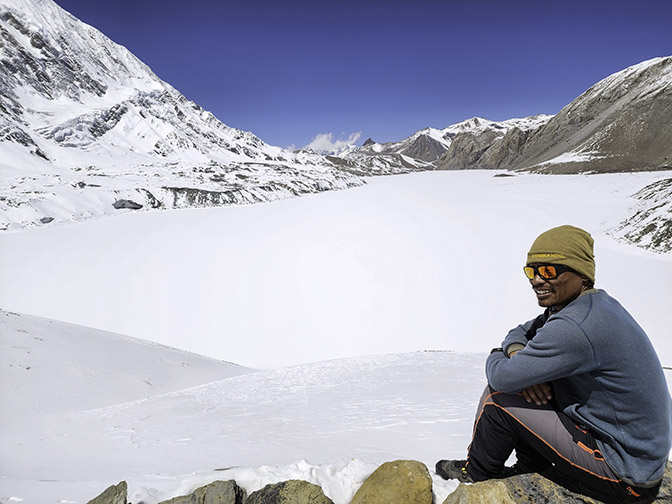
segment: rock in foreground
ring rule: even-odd
[[[197,489],[191,495],[177,497],[161,503],[162,504],[245,504],[247,495],[246,491],[238,486],[234,481],[216,481],[208,485]]]
[[[322,490],[319,486],[305,481],[297,480],[292,480],[268,485],[257,491],[252,493],[245,504],[334,504],[332,500],[325,496]]]
[[[119,484],[108,487],[102,494],[87,503],[89,504],[127,504],[127,485],[126,481],[121,481]]]
[[[600,500],[576,493],[538,474],[526,474],[504,479],[486,481],[473,484],[462,484],[444,500],[443,504],[601,504]],[[355,494],[350,504],[432,504],[434,500],[432,490],[432,479],[426,466],[420,462],[409,460],[399,460],[383,464],[370,475]],[[232,481],[217,481],[196,490],[190,495],[173,498],[159,504],[334,504],[318,485],[300,480],[292,480],[268,485],[246,497],[246,491]],[[124,481],[109,488],[88,504],[126,504],[127,488]],[[641,501],[650,504],[672,503],[672,462],[668,462],[666,473],[656,499]]]
[[[353,497],[351,504],[432,504],[432,480],[428,470],[425,465],[416,461],[400,460],[383,464],[370,475]]]
[[[578,504],[601,504],[603,501],[580,494],[571,491],[538,474],[526,474],[500,480],[493,480],[470,484],[460,484],[458,488],[446,498],[443,504],[516,504],[547,503]],[[668,462],[665,475],[657,497],[654,501],[642,501],[642,502],[665,503],[672,503],[672,463]]]

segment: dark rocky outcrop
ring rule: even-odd
[[[420,462],[407,460],[397,460],[399,461],[388,462],[382,465],[368,477],[352,499],[351,504],[432,504],[433,499],[432,490],[432,479],[426,466]]]
[[[400,153],[415,159],[419,159],[423,161],[430,162],[436,161],[446,150],[445,146],[438,141],[432,138],[428,135],[423,134],[418,136],[408,147]]]
[[[199,488],[189,495],[176,497],[167,501],[164,501],[159,504],[245,504],[247,495],[246,491],[238,486],[235,481],[216,481],[208,485]]]
[[[270,484],[259,490],[250,494],[245,504],[333,504],[332,500],[325,496],[322,490],[319,486],[305,481],[297,480],[290,480],[288,481],[275,484]]]
[[[143,208],[143,205],[140,204],[131,200],[125,199],[116,200],[113,204],[114,209],[128,209],[137,210]]]
[[[497,168],[497,166],[488,166],[488,163],[483,158],[496,141],[503,136],[494,130],[486,130],[479,133],[472,133],[470,132],[458,134],[454,139],[449,148],[441,157],[439,161],[438,169],[461,169],[478,166],[481,169],[490,169]]]

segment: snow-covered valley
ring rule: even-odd
[[[666,315],[672,300],[672,255],[652,253],[617,241],[609,235],[637,202],[631,196],[646,185],[665,178],[665,173],[548,176],[474,171],[425,173],[370,179],[364,187],[251,206],[129,213],[110,218],[0,234],[0,305],[4,310],[62,320],[203,354],[222,362],[81,327],[19,315],[2,313],[0,367],[3,404],[0,438],[0,502],[86,502],[112,483],[128,480],[130,502],[151,504],[189,491],[215,479],[235,479],[250,492],[270,482],[299,478],[317,482],[337,504],[346,504],[362,480],[383,461],[412,457],[432,467],[437,458],[462,457],[469,440],[474,408],[485,382],[482,361],[513,325],[533,317],[539,310],[520,268],[533,238],[545,229],[567,222],[588,229],[596,239],[597,285],[621,301],[649,334],[665,366],[672,366],[672,348]],[[435,480],[436,501],[441,503],[455,483]]]
[[[47,0],[1,0],[0,15],[0,503],[84,504],[110,485],[126,479],[132,504],[155,504],[215,480],[234,479],[250,493],[270,483],[296,478],[317,483],[336,504],[348,504],[360,484],[381,462],[415,458],[432,469],[436,459],[464,457],[476,403],[485,384],[483,361],[511,327],[540,312],[522,269],[528,247],[539,233],[555,225],[572,224],[590,230],[596,241],[597,285],[622,302],[647,332],[668,371],[672,366],[672,341],[667,315],[672,304],[672,180],[669,174],[672,58],[647,60],[602,80],[554,116],[541,115],[498,122],[476,117],[441,129],[427,127],[398,142],[350,142],[339,152],[283,149],[226,124],[162,80],[128,50]],[[457,486],[433,476],[437,504]],[[550,175],[505,171],[516,168],[577,175]]]

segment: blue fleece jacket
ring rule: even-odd
[[[501,346],[505,349],[515,343],[526,346],[510,358],[500,352],[492,353],[486,362],[486,374],[491,388],[506,393],[517,393],[529,386],[545,382],[552,382],[555,401],[560,410],[576,422],[588,427],[597,439],[601,450],[611,468],[627,482],[642,485],[659,480],[663,475],[671,447],[672,419],[671,401],[661,364],[647,335],[627,311],[603,290],[593,290],[581,295],[560,311],[552,314],[548,311],[539,317],[511,330]]]

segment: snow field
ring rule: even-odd
[[[430,172],[369,180],[368,186],[260,205],[165,212],[147,212],[0,236],[0,307],[66,321],[153,341],[254,368],[270,368],[358,355],[433,349],[485,352],[497,344],[508,329],[536,314],[536,301],[521,271],[530,243],[541,232],[553,226],[569,223],[587,228],[596,239],[597,283],[624,304],[649,334],[665,362],[672,364],[672,351],[667,344],[669,329],[660,314],[669,309],[672,280],[672,259],[615,242],[606,233],[628,215],[631,194],[665,174],[617,174],[586,176],[539,176],[494,177],[494,172]]]
[[[551,226],[569,223],[589,229],[596,241],[597,284],[622,302],[649,334],[665,366],[672,365],[672,346],[665,317],[671,300],[672,258],[613,241],[608,234],[629,212],[632,193],[666,174],[616,174],[593,176],[495,176],[494,172],[434,172],[369,180],[365,187],[260,205],[185,211],[132,213],[108,219],[0,235],[0,306],[5,310],[43,316],[127,335],[264,370],[232,377],[232,365],[90,329],[26,316],[5,314],[1,328],[0,503],[84,503],[121,479],[128,481],[130,502],[154,504],[219,479],[236,479],[249,493],[269,483],[298,477],[319,484],[336,504],[347,504],[363,480],[382,462],[405,458],[423,461],[432,470],[437,459],[464,457],[469,441],[475,406],[485,383],[483,364],[488,349],[499,344],[509,328],[540,312],[521,270],[532,239]],[[435,479],[436,502],[441,502],[456,484]]]

